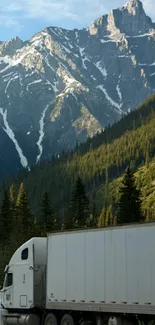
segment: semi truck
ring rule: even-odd
[[[98,325],[104,324],[113,325],[134,325],[142,322],[146,324],[152,324],[155,320],[155,223],[145,223],[141,224],[109,227],[100,229],[82,230],[47,234],[47,238],[33,238],[23,244],[13,255],[4,271],[4,283],[0,292],[1,298],[0,321],[0,325],[68,325],[81,324],[87,322],[91,322]]]

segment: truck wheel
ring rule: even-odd
[[[57,319],[55,315],[51,313],[47,315],[44,322],[44,325],[58,325]]]
[[[74,325],[74,321],[72,316],[69,314],[65,314],[62,319],[61,322],[61,324],[59,325]]]

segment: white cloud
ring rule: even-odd
[[[47,25],[53,23],[57,25],[62,25],[62,21],[71,20],[78,24],[85,26],[91,23],[91,21],[100,16],[104,14],[109,12],[112,8],[116,8],[121,6],[125,4],[125,0],[74,0],[11,0],[1,0],[0,19],[0,24],[7,27],[14,26],[14,28],[20,28],[22,20],[33,19],[39,19],[45,21],[47,21]],[[142,0],[145,9],[147,14],[154,20],[155,20],[154,0]]]
[[[6,14],[6,13],[10,14],[11,12],[18,21],[19,12],[22,12],[24,18],[39,18],[49,21],[65,19],[69,18],[76,21],[80,21],[84,23],[90,22],[91,19],[94,18],[94,13],[96,16],[104,13],[106,8],[102,4],[102,0],[96,0],[95,4],[94,1],[90,0],[45,0],[47,1],[41,0],[15,0],[13,3],[12,0],[7,0],[7,2],[3,0],[0,1],[5,3],[2,7],[1,11]]]
[[[5,14],[0,14],[0,26],[2,26],[4,28],[11,28],[11,29],[20,31],[23,27],[23,25],[17,20],[12,17],[9,16]]]

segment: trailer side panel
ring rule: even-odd
[[[47,271],[47,294],[46,307],[54,305],[58,307],[62,304],[67,307],[70,303],[73,309],[72,303],[82,305],[84,310],[95,304],[100,308],[104,305],[104,310],[108,307],[124,311],[127,310],[141,310],[148,308],[152,311],[155,305],[155,283],[154,279],[155,269],[155,224],[110,228],[100,230],[80,231],[68,233],[64,233],[48,236]]]

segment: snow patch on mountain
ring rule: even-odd
[[[57,87],[58,83],[58,81],[56,80],[54,80],[52,86],[55,93],[57,93],[59,91]]]
[[[10,83],[18,79],[19,77],[16,73],[12,76],[11,77],[7,83],[5,90],[5,93],[7,93],[7,91],[10,85]],[[5,80],[4,81],[5,83]]]
[[[61,46],[67,53],[71,54],[71,50],[69,50],[66,46],[65,47],[62,43]]]
[[[94,64],[104,77],[107,77],[107,70],[106,70],[104,66],[104,69],[101,65],[101,61],[99,61]]]
[[[54,72],[55,72],[54,68],[50,65],[48,57],[48,53],[45,58],[45,61],[48,67]]]
[[[18,52],[13,58],[8,56],[0,57],[0,64],[2,64],[2,63],[6,64],[6,67],[1,70],[0,69],[0,74],[11,68],[16,66],[20,64],[24,64],[24,60],[27,55],[34,55],[34,52],[36,55],[40,55],[39,54],[34,48],[28,47],[28,48],[24,50],[23,48],[20,53]]]
[[[35,80],[27,85],[27,91],[29,91],[29,87],[34,84],[36,84],[42,82],[42,79],[37,79],[39,80]]]
[[[97,88],[99,88],[104,94],[106,98],[111,104],[113,106],[118,109],[121,114],[123,113],[122,108],[121,110],[122,104],[123,103],[119,104],[117,103],[108,95],[107,90],[102,86],[104,85],[98,85]]]
[[[120,42],[120,40],[109,39],[109,40],[100,39],[100,42],[104,44],[105,43],[111,43],[109,42],[113,43]]]
[[[151,36],[155,36],[155,31],[153,31],[151,32],[137,35],[126,35],[126,38],[141,38]]]
[[[49,106],[49,103],[45,108],[43,112],[42,113],[41,118],[39,122],[40,127],[39,134],[39,139],[37,143],[37,145],[39,149],[39,153],[36,159],[36,163],[38,163],[40,160],[41,156],[43,152],[43,147],[42,143],[44,136],[44,125],[45,125],[44,121],[46,112]]]
[[[95,81],[98,80],[92,75],[91,74],[91,78]]]
[[[116,91],[117,89],[118,96],[120,101],[122,102],[122,94],[120,90],[119,84],[117,84]]]
[[[15,135],[11,128],[10,127],[7,120],[7,110],[4,110],[4,109],[0,107],[0,114],[2,115],[5,128],[3,126],[2,128],[8,136],[12,141],[14,144],[19,156],[21,163],[21,165],[25,168],[29,167],[28,166],[28,162],[26,158],[23,154],[22,150],[19,145],[15,137]]]
[[[85,48],[83,48],[79,47],[79,50],[82,61],[82,65],[84,69],[87,69],[87,66],[85,64],[86,61],[91,61],[87,58],[88,57],[84,55]]]
[[[122,94],[120,88],[120,82],[121,74],[119,77],[118,85],[117,83],[116,90],[120,101],[122,104]]]

